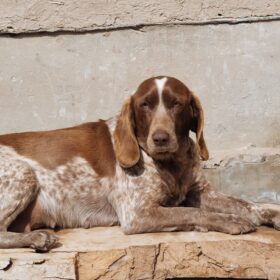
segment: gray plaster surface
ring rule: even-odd
[[[132,0],[128,1],[124,0],[109,0],[111,1],[85,0],[78,1],[72,0],[28,0],[24,1],[10,0],[0,0],[0,33],[54,32],[57,31],[78,31],[110,29],[115,29],[123,27],[135,27],[158,24],[203,24],[211,22],[228,22],[232,23],[248,21],[269,20],[279,19],[280,15],[280,2],[276,0],[176,0],[172,1],[168,0]]]
[[[125,30],[114,32],[58,35],[54,36],[0,37],[0,109],[1,113],[0,134],[17,131],[51,129],[73,125],[102,118],[107,118],[118,113],[124,100],[133,93],[140,82],[154,75],[170,75],[181,79],[201,98],[205,111],[206,124],[205,133],[210,150],[233,149],[250,146],[263,147],[278,147],[280,143],[280,120],[279,116],[280,98],[280,21],[268,23],[225,25],[154,27],[145,28],[141,31]]]
[[[271,202],[280,203],[280,166],[279,162],[280,148],[280,21],[236,24],[157,26],[143,27],[137,30],[127,29],[108,32],[71,33],[22,35],[13,37],[8,35],[0,35],[0,133],[52,129],[69,126],[101,118],[105,119],[118,113],[124,100],[129,96],[144,79],[156,75],[168,75],[177,77],[187,84],[201,99],[205,112],[206,123],[205,136],[210,150],[211,160],[205,163],[205,172],[213,186],[219,191],[260,202]],[[27,28],[22,21],[22,29]]]
[[[221,151],[213,152],[210,160],[203,163],[205,175],[211,184],[217,191],[242,198],[246,200],[251,200],[255,202],[268,202],[280,204],[280,148],[273,148],[275,149],[268,148],[262,149],[250,148],[248,149]]]

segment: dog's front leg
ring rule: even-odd
[[[278,230],[280,230],[280,212],[275,210],[266,208],[257,204],[234,197],[230,196],[214,191],[210,186],[208,182],[204,178],[204,180],[198,183],[188,195],[185,202],[187,206],[197,207],[203,210],[211,211],[215,212],[238,215],[244,219],[249,220],[257,226],[262,225],[267,225],[272,226]]]
[[[129,234],[152,232],[175,231],[189,231],[193,230],[200,231],[215,231],[232,234],[240,234],[254,231],[255,229],[254,225],[247,220],[231,214],[213,213],[197,208],[175,207],[163,207],[160,206],[156,207],[135,210],[129,209],[130,213],[129,217],[134,217],[129,219],[125,219],[125,216],[121,217],[120,222],[124,233]]]

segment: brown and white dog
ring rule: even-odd
[[[108,120],[82,124],[75,127],[51,131],[19,133],[0,136],[0,248],[29,247],[44,251],[53,247],[57,241],[55,237],[43,231],[31,231],[42,228],[64,228],[105,226],[120,225],[125,234],[165,231],[218,231],[231,234],[239,234],[254,231],[256,226],[264,224],[280,229],[280,212],[261,208],[251,203],[214,192],[202,173],[200,165],[200,157],[205,161],[209,157],[203,134],[204,117],[200,101],[183,83],[174,78],[161,76],[145,80],[133,95],[124,103],[120,115]],[[190,130],[196,133],[196,145],[189,136]]]

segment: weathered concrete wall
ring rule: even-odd
[[[179,24],[217,22],[237,22],[276,19],[280,18],[280,2],[277,0],[179,0],[172,1],[168,0],[147,0],[143,1],[133,0],[112,0],[108,1],[86,0],[79,1],[71,0],[29,0],[25,1],[9,0],[2,0],[0,3],[0,32],[13,33],[31,32],[78,31],[105,29],[113,29],[123,27],[131,27],[155,24]]]
[[[230,25],[151,27],[144,28],[140,31],[124,30],[115,32],[62,35],[54,36],[0,37],[0,107],[1,113],[0,132],[44,129],[61,127],[101,118],[107,118],[117,113],[126,97],[131,94],[142,80],[153,75],[172,75],[182,80],[201,97],[204,105],[206,118],[206,137],[211,149],[233,149],[251,145],[262,147],[275,147],[280,144],[280,121],[279,116],[280,90],[280,21],[266,23]]]
[[[221,151],[212,152],[212,159],[203,163],[204,167],[204,171],[209,181],[215,189],[221,192],[248,200],[252,200],[256,202],[270,202],[280,204],[280,153],[279,148],[272,149],[270,148],[265,149],[249,148],[249,149]]]
[[[52,1],[31,0],[27,1],[0,1],[0,81],[0,134],[17,131],[52,129],[108,117],[117,114],[123,101],[131,94],[142,80],[154,75],[169,75],[178,77],[200,96],[205,108],[206,122],[205,134],[213,159],[206,164],[208,178],[218,190],[258,201],[280,202],[280,166],[279,162],[280,132],[280,51],[280,1],[257,0],[224,1],[219,0],[159,1],[152,0],[140,1]]]

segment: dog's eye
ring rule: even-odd
[[[141,107],[145,109],[147,109],[151,106],[150,105],[147,101],[145,101],[141,103]]]
[[[179,101],[175,100],[174,100],[172,104],[172,107],[180,107],[182,105]]]

